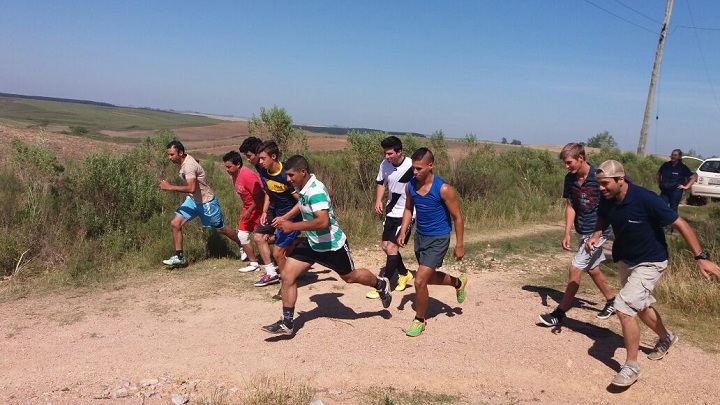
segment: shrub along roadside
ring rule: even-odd
[[[165,156],[165,145],[175,137],[172,131],[165,130],[141,143],[128,153],[92,153],[80,162],[61,162],[52,150],[14,140],[0,172],[3,189],[0,197],[0,274],[21,281],[31,277],[44,276],[66,284],[85,285],[116,277],[131,269],[160,268],[159,261],[173,253],[169,222],[183,195],[162,191],[157,187],[160,178],[178,182],[178,169]],[[468,155],[437,171],[457,188],[467,229],[491,228],[497,229],[562,218],[565,203],[561,197],[564,168],[554,153],[526,148],[517,148],[500,154],[488,145],[475,147]],[[382,155],[379,143],[386,133],[353,133],[348,150],[333,153],[305,152],[312,170],[333,192],[334,209],[353,246],[377,242],[382,222],[373,209],[375,177]],[[718,314],[720,294],[716,285],[702,282],[683,242],[673,238],[670,243],[673,270],[657,288],[658,298],[679,310]],[[202,227],[195,221],[184,228],[185,251],[190,262],[212,257],[237,257],[237,248],[225,238]],[[241,204],[218,156],[195,154],[190,150],[190,154],[201,160],[211,186],[217,195],[228,224],[235,225]],[[633,182],[654,188],[653,176],[661,160],[607,149],[588,157],[594,165],[610,158],[623,162]],[[720,210],[716,209],[708,218],[693,224],[703,245],[718,257],[718,226]],[[412,139],[419,146],[425,146],[427,139]],[[404,150],[409,156],[414,150]]]

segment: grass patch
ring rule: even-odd
[[[281,405],[286,405],[309,404],[317,391],[308,382],[295,379],[286,375],[276,377],[272,377],[264,375],[259,375],[251,378],[247,384],[241,396],[241,403],[245,405],[264,405],[268,404]]]
[[[364,399],[363,403],[371,405],[422,405],[445,404],[460,404],[462,400],[462,396],[442,393],[430,393],[430,392],[414,390],[410,392],[398,390],[392,387],[385,387],[379,388],[375,387],[363,392]]]

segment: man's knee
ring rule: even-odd
[[[286,255],[287,248],[283,247],[277,247],[277,246],[273,249],[272,253],[273,257],[276,261],[285,257]]]
[[[170,224],[173,229],[178,230],[182,229],[183,226],[185,221],[184,220],[182,217],[178,216],[176,216],[171,220]]]
[[[582,271],[576,267],[572,265],[569,266],[568,275],[568,281],[571,282],[575,282],[579,283],[582,275]]]
[[[255,233],[253,236],[254,241],[258,244],[263,245],[263,244],[267,244],[265,237],[267,235],[259,233]]]

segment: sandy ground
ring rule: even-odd
[[[452,275],[464,270],[469,276],[467,301],[457,304],[453,288],[432,286],[427,330],[418,338],[407,338],[403,332],[413,318],[413,288],[395,294],[391,307],[384,311],[378,301],[364,298],[368,287],[344,284],[332,271],[317,267],[302,280],[297,305],[296,333],[293,337],[268,335],[259,328],[280,318],[281,304],[269,301],[277,287],[251,288],[257,273],[245,274],[235,272],[236,263],[221,260],[201,263],[180,271],[156,271],[97,290],[72,290],[1,301],[0,403],[41,403],[64,404],[87,403],[171,403],[172,394],[183,394],[193,404],[222,393],[227,404],[237,402],[257,377],[302,381],[319,390],[314,397],[328,404],[366,404],[368,391],[392,387],[401,391],[456,395],[466,404],[567,403],[693,403],[717,403],[720,369],[720,357],[681,339],[664,360],[653,362],[641,356],[642,378],[628,390],[617,390],[608,385],[625,356],[616,318],[603,321],[594,317],[603,304],[598,292],[579,294],[581,307],[571,311],[564,327],[558,330],[537,326],[538,315],[554,308],[562,292],[527,282],[557,263],[571,260],[569,253],[560,253],[545,261],[514,265],[519,260],[446,265]],[[356,263],[376,270],[382,257],[377,246],[355,249]],[[475,235],[468,239],[490,245],[498,238],[520,234]],[[645,329],[641,349],[647,352],[655,340]],[[532,228],[527,232],[546,231],[557,224]]]

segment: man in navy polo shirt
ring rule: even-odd
[[[720,279],[720,268],[709,260],[709,254],[701,249],[700,244],[694,232],[686,222],[660,198],[651,191],[631,183],[626,178],[622,163],[608,159],[597,168],[596,175],[604,199],[600,205],[595,231],[585,246],[589,252],[599,243],[603,230],[611,223],[615,236],[612,252],[613,260],[617,262],[621,278],[621,289],[615,300],[615,308],[621,323],[626,351],[626,361],[610,384],[622,387],[630,386],[636,381],[640,373],[638,361],[640,333],[639,326],[635,318],[636,314],[659,338],[653,350],[647,357],[652,360],[661,360],[679,337],[666,329],[658,312],[651,305],[657,300],[650,294],[668,266],[668,252],[663,227],[670,225],[681,234],[695,256],[701,275],[709,282],[711,273]]]
[[[682,153],[680,149],[674,149],[670,156],[670,161],[663,163],[660,167],[656,175],[659,187],[661,191],[660,196],[674,211],[678,212],[678,207],[683,195],[683,191],[689,189],[698,177],[681,161]]]

